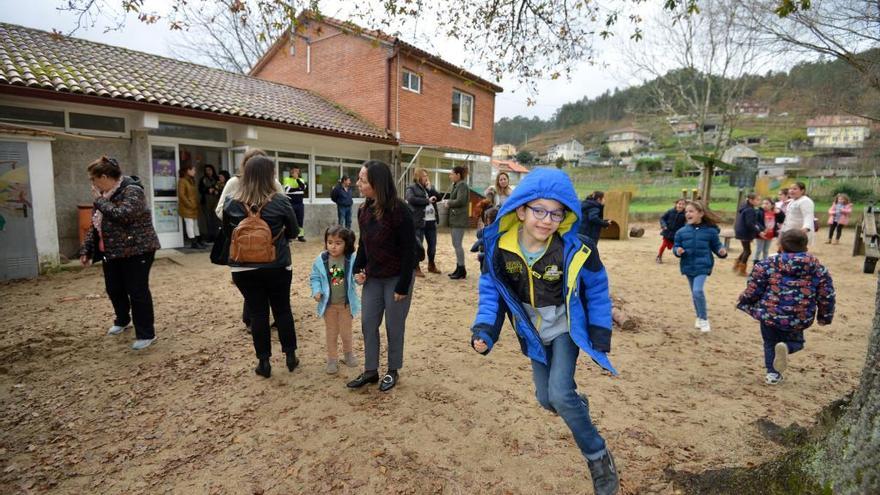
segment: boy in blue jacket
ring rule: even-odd
[[[578,446],[587,461],[596,494],[609,495],[618,493],[619,481],[613,457],[591,420],[586,395],[578,394],[574,376],[578,354],[582,350],[601,367],[616,374],[606,354],[610,349],[612,318],[607,276],[593,241],[578,234],[581,207],[569,177],[559,170],[538,169],[528,174],[499,211],[498,219],[484,229],[485,269],[479,280],[479,305],[472,331],[471,345],[478,353],[487,354],[498,340],[505,317],[510,318],[523,352],[531,359],[537,399],[541,406],[560,415],[570,429]]]

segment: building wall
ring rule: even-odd
[[[48,269],[58,266],[60,261],[55,199],[55,186],[53,177],[52,144],[50,140],[28,141],[28,156],[32,203],[39,271],[43,273]]]
[[[392,54],[389,45],[382,43],[372,43],[358,35],[347,34],[331,26],[312,24],[299,36],[294,37],[294,54],[291,53],[289,44],[276,52],[260,70],[252,75],[260,78],[310,90],[353,111],[380,129],[386,129],[387,83],[387,58]],[[303,36],[311,38],[311,48],[306,41]]]
[[[93,202],[90,191],[91,187],[87,171],[88,164],[102,155],[114,157],[119,161],[124,174],[129,175],[137,168],[132,166],[136,159],[132,152],[133,148],[130,139],[107,139],[79,140],[59,138],[52,143],[52,159],[54,166],[55,205],[58,231],[57,231],[60,253],[71,259],[77,258],[80,245],[79,240],[79,225],[77,204],[90,206]]]
[[[391,93],[390,116],[388,110],[388,57],[393,56],[393,48],[387,43],[374,41],[357,35],[347,34],[331,26],[312,24],[302,35],[312,39],[309,55],[306,41],[301,35],[294,38],[294,55],[290,53],[289,45],[278,50],[254,76],[310,90],[353,111],[379,128],[401,133],[399,140],[407,143],[426,144],[491,155],[494,135],[494,93],[475,85],[415,58],[402,54],[391,62]],[[469,129],[452,125],[451,120],[453,88],[474,96],[473,127]],[[421,75],[421,93],[415,93],[401,87],[404,68]]]
[[[838,148],[858,148],[863,146],[864,141],[869,135],[869,128],[858,126],[840,126],[836,127],[817,127],[808,129],[808,135],[813,138],[813,144],[815,147]]]
[[[423,63],[412,57],[401,55],[399,59],[399,74],[395,85],[397,96],[396,104],[399,114],[399,126],[395,125],[395,130],[400,130],[400,141],[409,143],[428,144],[473,152],[491,157],[494,137],[494,93],[479,86],[467,82],[442,70]],[[474,96],[473,123],[470,129],[452,125],[452,95],[454,89]],[[420,75],[422,80],[420,94],[401,88],[403,69],[407,69]]]

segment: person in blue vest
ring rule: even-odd
[[[331,199],[337,206],[338,224],[343,226],[347,229],[351,230],[351,213],[353,202],[351,187],[351,178],[344,174],[331,192]]]
[[[300,178],[300,169],[295,167],[290,170],[290,177],[284,180],[284,192],[290,201],[297,219],[300,229],[297,236],[297,240],[301,242],[305,242],[304,234],[304,199],[308,194],[308,185],[306,181]]]
[[[574,188],[566,173],[553,169],[537,169],[528,174],[501,208],[495,221],[484,228],[485,267],[479,281],[479,305],[472,329],[471,346],[479,353],[487,355],[498,341],[505,318],[509,318],[523,351],[531,360],[537,399],[542,407],[561,416],[571,431],[577,445],[587,462],[596,495],[613,495],[619,490],[619,478],[611,452],[591,420],[586,394],[578,394],[574,376],[578,356],[582,350],[591,360],[610,373],[617,374],[605,353],[610,352],[612,320],[608,278],[593,240],[578,234],[581,208]]]

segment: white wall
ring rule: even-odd
[[[60,264],[58,230],[56,216],[54,177],[54,168],[52,156],[52,142],[48,140],[30,140],[28,144],[28,154],[31,194],[33,200],[32,209],[34,217],[35,235],[39,267],[41,273]]]

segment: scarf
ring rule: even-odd
[[[101,226],[103,218],[103,214],[99,208],[95,207],[92,218],[92,222],[98,233],[99,237],[99,251],[104,252],[104,245]],[[114,195],[121,185],[122,177],[116,182],[112,188],[107,191],[100,194],[100,198],[109,199]]]

